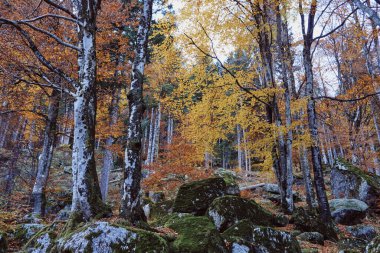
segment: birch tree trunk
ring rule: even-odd
[[[55,142],[56,136],[56,131],[57,119],[59,110],[60,96],[59,98],[60,92],[54,89],[49,99],[48,116],[46,125],[44,133],[42,152],[39,157],[38,163],[37,174],[32,192],[33,212],[34,215],[43,216],[45,215],[45,207],[46,201],[45,190],[51,164]]]
[[[291,92],[288,81],[289,77],[288,73],[289,71],[288,65],[286,62],[287,55],[285,50],[287,43],[287,33],[283,31],[285,27],[282,20],[279,3],[276,8],[277,37],[278,55],[280,59],[280,64],[281,74],[283,86],[285,90],[284,97],[285,95],[285,124],[287,129],[286,138],[286,164],[286,168],[283,174],[283,190],[285,193],[284,195],[285,199],[283,200],[287,204],[283,206],[288,213],[292,213],[294,208],[292,187],[293,183],[293,171],[292,148],[293,136],[291,128],[292,119],[290,103],[291,103]]]
[[[125,153],[125,171],[123,188],[121,216],[127,219],[134,224],[138,221],[147,219],[142,212],[140,197],[141,168],[142,162],[141,158],[142,150],[142,128],[141,123],[144,111],[143,96],[143,80],[147,51],[148,37],[151,23],[153,0],[144,0],[142,13],[140,20],[137,36],[137,41],[135,58],[132,67],[131,85],[128,96],[129,106],[129,117],[127,143]]]
[[[315,100],[313,99],[314,93],[314,85],[313,87],[314,80],[312,62],[312,54],[311,48],[313,41],[314,25],[315,25],[314,21],[317,8],[317,0],[311,0],[307,28],[307,32],[306,30],[305,19],[301,0],[299,1],[302,26],[304,40],[303,59],[306,81],[305,93],[308,97],[307,107],[308,121],[309,129],[312,141],[311,148],[314,177],[314,185],[315,185],[321,220],[327,224],[332,224],[331,214],[326,192],[322,167],[317,125],[317,117],[315,107]]]
[[[158,108],[157,115],[156,119],[154,135],[154,149],[152,162],[154,162],[155,158],[157,159],[158,158],[159,146],[160,136],[160,132],[161,114],[161,107],[159,103]]]
[[[151,112],[151,116],[149,130],[148,145],[147,158],[145,164],[149,164],[152,163],[152,148],[153,144],[154,126],[154,108],[152,108]]]
[[[106,202],[107,197],[108,193],[109,182],[110,172],[113,170],[114,158],[113,152],[109,148],[114,142],[114,138],[110,135],[106,140],[105,144],[105,148],[103,156],[103,166],[101,172],[100,186],[102,198],[103,202]],[[109,113],[110,120],[109,125],[111,127],[117,124],[119,112],[119,106],[118,106],[120,98],[120,92],[121,92],[120,88],[116,88],[112,97]]]
[[[237,125],[237,136],[238,152],[238,163],[239,169],[242,169],[242,156],[241,139],[241,129],[240,125]]]
[[[95,163],[95,131],[96,109],[96,23],[97,13],[100,7],[100,1],[73,0],[74,11],[82,25],[78,25],[78,35],[80,52],[78,57],[79,73],[79,84],[76,88],[74,107],[74,136],[72,162],[73,185],[72,216],[80,214],[84,220],[88,220],[93,217],[108,214],[105,206],[102,201]]]

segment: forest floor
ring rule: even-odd
[[[1,200],[0,213],[0,230],[8,233],[9,234],[13,234],[17,231],[17,227],[23,223],[24,217],[31,213],[30,200],[29,193],[31,189],[26,187],[27,183],[25,182],[25,187],[20,187],[7,199],[3,197]],[[280,207],[264,197],[261,190],[256,190],[254,191],[246,190],[241,192],[242,197],[253,199],[265,208],[275,213],[280,213]],[[262,183],[275,183],[273,176],[269,173],[253,173],[248,177],[245,175],[241,175],[240,185],[250,185]],[[316,249],[321,253],[333,253],[338,252],[338,247],[337,243],[330,241],[325,241],[324,246],[305,242],[300,242],[302,249]],[[118,219],[119,209],[118,200],[119,192],[115,186],[111,190],[110,199],[114,200],[111,204],[113,207],[113,216],[103,220],[112,222]],[[371,225],[377,228],[380,228],[380,214],[372,214],[363,220],[363,224]],[[24,244],[16,238],[8,237],[9,248],[9,252],[18,252]],[[53,223],[57,213],[49,213],[42,222],[43,224],[47,225]],[[47,199],[52,199],[57,198],[57,191],[63,190],[61,189],[51,188],[48,194],[52,195]],[[280,230],[288,231],[289,232],[294,231],[294,225],[290,224],[285,227],[277,228]],[[293,189],[303,195],[304,190],[302,185],[300,186],[295,186]],[[341,225],[337,226],[344,235],[346,233],[345,226]],[[58,231],[64,227],[64,222],[57,225],[57,229]],[[298,206],[305,206],[306,202],[300,202],[295,204]],[[69,178],[69,175],[64,175],[64,178],[59,179],[64,181]],[[328,187],[328,195],[331,195]]]

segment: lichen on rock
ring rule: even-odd
[[[297,240],[289,233],[282,231],[276,230],[272,228],[268,227],[263,227],[257,226],[248,220],[243,220],[226,230],[222,235],[226,242],[231,245],[245,250],[249,249],[249,251],[242,251],[245,252],[259,252],[282,253],[300,253],[301,249],[299,244]],[[238,252],[237,250],[232,252]]]
[[[229,227],[237,223],[242,220],[247,219],[256,225],[271,226],[283,225],[283,222],[280,222],[281,219],[277,219],[276,216],[256,203],[255,201],[235,196],[224,196],[215,199],[210,206],[207,212],[207,216],[213,221],[216,227],[219,231],[223,231]]]
[[[154,252],[168,252],[167,242],[159,236],[153,233],[139,229],[124,227],[116,225],[112,225],[107,222],[97,222],[92,224],[82,227],[68,235],[57,240],[56,246],[55,250],[59,252],[76,253],[102,253],[125,252],[137,253]]]
[[[362,219],[366,217],[367,212],[369,208],[366,203],[357,199],[334,199],[329,201],[331,212],[332,217],[337,223],[345,225],[353,225],[361,223]]]

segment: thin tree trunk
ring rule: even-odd
[[[151,116],[149,130],[148,144],[147,159],[145,163],[145,164],[149,164],[152,163],[152,154],[153,144],[154,126],[154,108],[152,108],[151,112]]]
[[[136,223],[137,221],[146,219],[141,208],[140,195],[141,168],[142,130],[141,123],[144,112],[143,97],[143,80],[147,51],[148,38],[151,22],[153,0],[143,0],[143,9],[138,29],[136,51],[135,57],[132,68],[132,81],[128,96],[129,106],[129,118],[127,142],[125,153],[125,174],[124,178],[121,217],[128,219],[132,223]]]
[[[46,200],[45,191],[47,180],[49,175],[49,171],[52,159],[56,136],[56,131],[57,119],[59,110],[60,96],[59,98],[60,92],[54,89],[49,99],[48,116],[44,133],[43,145],[42,152],[39,157],[38,163],[37,174],[32,192],[33,212],[34,215],[43,216],[45,215],[45,210]]]
[[[241,139],[241,128],[239,124],[235,127],[237,127],[237,135],[238,151],[238,163],[239,169],[242,169],[242,156]]]
[[[103,166],[101,171],[100,188],[103,202],[106,202],[108,193],[109,181],[110,174],[114,167],[114,157],[113,153],[110,149],[110,147],[114,142],[113,136],[109,136],[106,140],[105,144],[105,148],[103,156]],[[119,112],[119,108],[118,104],[120,99],[120,95],[121,89],[116,87],[112,97],[111,104],[109,110],[109,115],[110,119],[109,126],[112,127],[116,125],[118,120]]]
[[[156,119],[155,121],[154,136],[153,140],[154,139],[153,143],[154,149],[152,153],[152,162],[154,162],[155,158],[159,157],[158,156],[159,147],[160,133],[161,114],[161,108],[160,103],[158,106]]]
[[[314,185],[315,185],[321,220],[327,224],[332,224],[331,214],[326,192],[320,152],[317,124],[317,116],[315,108],[314,91],[314,80],[311,53],[311,47],[313,42],[314,22],[317,6],[317,0],[312,0],[310,5],[311,7],[309,13],[307,32],[306,31],[305,21],[302,6],[301,0],[300,1],[300,11],[302,23],[302,27],[304,38],[303,59],[306,81],[305,93],[308,96],[307,109],[309,130],[312,141],[311,148],[314,177]]]

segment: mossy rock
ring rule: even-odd
[[[216,227],[219,231],[223,231],[229,227],[237,223],[242,220],[247,219],[256,225],[271,226],[280,225],[277,221],[276,216],[256,203],[255,201],[235,196],[224,196],[215,199],[210,206],[207,212],[207,216],[213,221]]]
[[[335,164],[331,172],[331,186],[332,194],[334,198],[353,198],[358,199],[365,202],[370,206],[376,206],[376,201],[380,194],[380,177],[374,174],[368,173],[355,166],[343,159],[338,159]]]
[[[334,199],[329,201],[330,208],[332,217],[337,223],[345,225],[355,225],[361,223],[366,216],[367,212],[369,208],[366,203],[357,199]]]
[[[163,216],[155,220],[155,221],[149,224],[154,227],[160,227],[165,225],[165,224],[167,225],[174,222],[178,219],[180,219],[186,216],[193,216],[192,214],[184,213],[172,213]]]
[[[342,238],[338,243],[338,248],[339,252],[348,253],[359,253],[364,252],[366,245],[367,247],[367,242],[364,240],[363,240],[356,238]]]
[[[372,240],[377,236],[377,233],[376,228],[370,225],[354,225],[356,226],[352,226],[346,227],[346,231],[352,236],[356,238],[362,239],[367,241],[371,241]]]
[[[223,178],[210,178],[208,179],[202,180],[184,184],[179,188],[177,195],[174,202],[173,208],[173,212],[186,213],[191,213],[197,215],[203,215],[206,211],[209,206],[215,198],[222,196],[227,195],[227,184]]]
[[[364,252],[369,253],[379,253],[380,251],[380,236],[378,236],[370,242],[366,247],[366,251]]]
[[[216,229],[214,225],[208,218],[203,216],[198,216],[186,215],[184,216],[170,219],[164,226],[170,228],[178,233],[178,237],[174,241],[171,246],[171,252],[176,253],[224,253],[228,251],[224,243],[220,234]]]
[[[169,214],[172,212],[173,200],[167,200],[158,203],[154,203],[150,204],[150,214],[149,219],[152,223],[153,222],[156,220],[160,219],[160,218]]]
[[[242,249],[246,250],[241,252],[247,252],[254,253],[259,252],[282,253],[301,253],[301,249],[298,242],[290,233],[273,229],[269,227],[261,227],[257,226],[248,220],[243,220],[226,230],[222,235],[225,240],[231,247],[231,252],[240,252],[236,249]]]
[[[297,236],[297,238],[298,240],[310,242],[310,243],[324,245],[324,236],[318,232],[304,232]]]
[[[299,230],[303,232],[318,232],[322,234],[326,240],[331,240],[336,241],[338,240],[337,229],[334,225],[325,224],[325,223],[321,221],[319,214],[315,211],[308,210],[301,207],[296,208],[292,216],[292,220],[295,226],[295,229]]]
[[[40,231],[44,229],[45,227],[44,225],[35,223],[27,223],[25,224],[20,224],[16,229],[15,234],[15,238],[19,240],[24,243],[25,243],[28,241],[35,235]]]
[[[145,230],[109,224],[108,222],[97,222],[82,227],[71,233],[57,240],[57,242],[53,252],[57,252],[74,253],[78,252],[89,253],[94,253],[113,252],[117,253],[121,252],[142,253],[150,252],[155,253],[168,252],[168,246],[166,241],[156,234]]]
[[[0,233],[0,253],[6,253],[8,249],[8,244],[7,240],[6,233],[2,232],[1,230]]]
[[[51,251],[54,246],[55,240],[57,236],[57,235],[54,230],[54,226],[48,226],[41,230],[30,239],[23,247],[25,251],[30,252],[46,253],[51,252]]]

